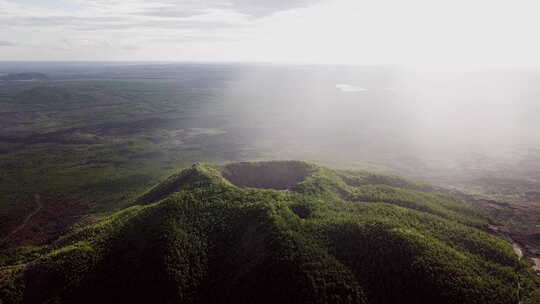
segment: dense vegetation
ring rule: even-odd
[[[0,298],[6,303],[89,303],[117,302],[142,303],[517,303],[531,294],[536,282],[528,264],[518,259],[507,242],[482,231],[488,221],[466,202],[431,190],[426,186],[398,178],[357,171],[332,170],[301,162],[235,163],[224,166],[197,164],[172,176],[143,195],[130,207],[88,226],[77,228],[48,246],[30,249],[19,248],[5,251],[0,260],[5,266],[0,274]],[[253,188],[245,187],[242,173],[249,174]],[[280,183],[276,183],[281,175],[287,177]],[[236,177],[229,181],[223,176]],[[257,169],[265,174],[254,174]]]
[[[523,246],[526,255],[538,255],[540,248],[537,241],[539,212],[537,192],[540,184],[540,153],[536,146],[505,149],[495,137],[496,148],[475,147],[462,143],[457,145],[431,128],[423,128],[414,123],[416,116],[426,117],[410,100],[386,88],[398,88],[392,69],[372,67],[283,67],[252,65],[188,64],[9,63],[1,62],[0,74],[33,78],[32,74],[43,73],[49,79],[37,81],[0,81],[0,229],[0,248],[27,245],[44,245],[64,234],[72,224],[92,222],[95,217],[123,209],[150,187],[181,168],[198,161],[220,162],[302,158],[336,168],[368,169],[379,172],[391,172],[482,197],[487,195],[498,204],[487,203],[491,218],[504,228],[513,227],[511,238]],[[364,84],[368,91],[345,94],[334,86],[339,83]],[[23,229],[18,230],[21,221],[38,210],[35,198],[39,194],[43,206]],[[421,135],[425,132],[436,136],[424,144]],[[458,128],[444,127],[450,131],[464,127],[459,117],[452,121],[460,123]],[[365,193],[359,191],[356,199],[371,200]],[[242,186],[245,181],[235,179],[234,175],[226,178]],[[475,127],[461,133],[481,143],[469,134]],[[406,207],[405,202],[392,201]],[[493,151],[499,156],[488,156]]]
[[[162,177],[170,175],[178,168],[186,167],[200,160],[215,162],[238,160],[245,148],[242,129],[229,134],[224,119],[200,109],[215,103],[216,87],[220,86],[205,68],[198,71],[181,71],[175,79],[123,79],[107,80],[93,75],[90,79],[81,79],[81,75],[69,77],[69,82],[58,78],[58,74],[51,73],[49,81],[0,81],[0,224],[0,248],[22,245],[43,245],[58,237],[72,224],[93,216],[97,213],[117,211],[123,208],[147,188],[159,182]],[[41,195],[43,208],[24,229],[2,242],[20,223],[29,214],[36,210],[35,195]],[[142,77],[139,69],[135,76]],[[220,110],[216,104],[212,109]]]

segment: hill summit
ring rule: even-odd
[[[221,165],[196,164],[171,176],[135,201],[133,206],[108,216],[89,226],[78,228],[41,250],[39,258],[21,257],[0,272],[0,299],[7,303],[325,303],[518,303],[534,289],[535,278],[527,264],[515,256],[509,243],[483,231],[489,221],[466,202],[443,193],[433,187],[396,177],[360,171],[334,170],[299,161],[275,161]]]

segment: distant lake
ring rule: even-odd
[[[358,92],[367,91],[367,89],[358,86],[347,84],[336,84],[336,88],[340,90],[345,93]]]

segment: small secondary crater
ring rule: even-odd
[[[304,180],[311,173],[312,169],[308,164],[298,161],[272,161],[268,162],[243,162],[230,164],[225,166],[222,171],[223,176],[233,184],[239,187],[246,187],[281,190],[288,190]]]

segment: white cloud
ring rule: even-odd
[[[31,59],[44,60],[58,58],[77,60],[206,60],[257,61],[315,63],[378,64],[401,64],[455,67],[465,65],[540,65],[540,42],[534,39],[540,20],[535,16],[539,6],[535,1],[521,0],[464,0],[444,1],[412,0],[408,1],[394,0],[365,1],[351,0],[191,0],[48,0],[39,6],[19,3],[15,0],[0,0],[0,40],[8,42],[17,41],[17,48],[0,48],[0,60]],[[110,47],[104,52],[91,52],[86,49],[101,48],[99,41],[107,41]],[[96,41],[89,45],[74,43],[69,47],[61,46],[64,39],[72,41]],[[126,53],[125,45],[139,48],[136,52]],[[35,52],[36,47],[51,51]],[[52,48],[64,50],[55,53]]]
[[[0,41],[0,47],[12,47],[17,45],[16,43],[8,41]]]

